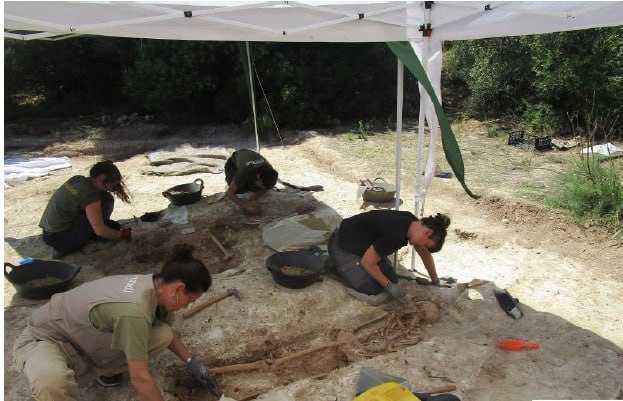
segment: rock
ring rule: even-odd
[[[484,300],[484,298],[482,294],[479,291],[469,288],[466,293],[466,297],[471,300]]]
[[[190,227],[186,227],[181,230],[181,234],[183,235],[187,235],[195,232],[195,228],[191,226]]]

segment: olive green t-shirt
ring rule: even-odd
[[[270,167],[271,166],[266,159],[259,154],[248,149],[241,149],[236,152],[234,161],[236,168],[236,172],[233,181],[238,188],[254,192],[258,190],[255,185],[255,181],[257,176],[256,172],[259,167],[265,165]]]
[[[92,179],[82,176],[74,176],[68,180],[58,189],[54,193],[50,199],[38,225],[46,232],[59,232],[71,228],[73,221],[85,210],[87,206],[100,200],[100,191],[94,185]]]
[[[91,323],[100,331],[112,333],[112,338],[111,349],[115,349],[124,352],[127,358],[133,360],[148,360],[148,346],[151,333],[151,327],[162,322],[170,323],[172,319],[172,315],[161,308],[157,308],[156,317],[157,320],[152,322],[149,316],[141,306],[137,304],[128,302],[112,302],[100,304],[96,306],[90,311],[89,316]]]

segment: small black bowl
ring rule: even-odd
[[[278,252],[268,257],[266,261],[266,267],[271,273],[273,280],[278,284],[286,288],[297,289],[305,288],[318,281],[322,281],[320,275],[324,267],[325,257],[315,255],[306,250],[298,251]],[[308,270],[309,274],[295,275],[288,275],[281,269],[286,266],[299,267]]]
[[[18,293],[24,298],[37,299],[46,299],[59,292],[63,292],[70,288],[72,281],[82,268],[61,262],[34,259],[31,263],[15,266],[5,261],[4,268],[4,274],[6,278],[15,288]],[[41,285],[39,286],[28,284],[34,280],[47,278],[52,276],[60,281],[47,285]],[[7,271],[7,267],[11,267],[11,272]]]

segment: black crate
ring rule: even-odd
[[[508,141],[508,145],[515,145],[520,144],[524,142],[525,131],[513,131],[509,133]]]
[[[543,136],[541,137],[534,137],[534,148],[538,150],[546,150],[551,148],[551,136]]]
[[[517,131],[513,131],[509,133],[508,141],[508,145],[512,145],[520,147],[527,150],[546,150],[551,148],[551,136],[539,136],[528,134],[522,130]]]

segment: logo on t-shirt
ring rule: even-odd
[[[68,183],[67,182],[62,186],[66,187],[64,188],[73,195],[77,195],[78,194],[78,190],[72,186]]]
[[[128,278],[128,280],[123,290],[123,292],[128,293],[133,293],[134,291],[134,285],[135,285],[137,281],[137,276]]]
[[[246,166],[255,165],[259,165],[265,163],[265,159],[261,158],[263,159],[260,159],[249,161],[245,163]]]

